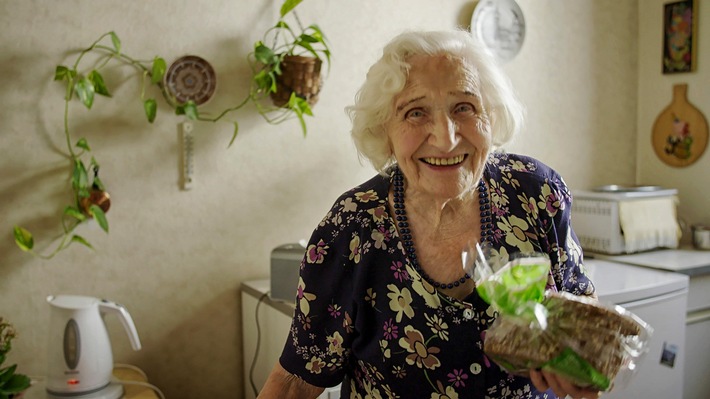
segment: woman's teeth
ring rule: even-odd
[[[429,157],[421,158],[424,162],[431,165],[442,166],[446,166],[455,165],[460,163],[464,160],[465,156],[463,155],[459,155],[451,158],[439,158]]]

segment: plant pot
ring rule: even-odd
[[[84,212],[88,215],[90,214],[89,209],[91,205],[98,205],[104,212],[104,213],[108,212],[111,203],[109,194],[105,191],[102,190],[92,189],[90,193],[89,197],[85,197],[80,200],[80,203]]]
[[[282,74],[277,77],[277,91],[270,94],[272,101],[276,106],[281,107],[285,106],[288,102],[292,92],[295,92],[297,96],[305,99],[312,107],[318,100],[318,96],[322,85],[321,72],[322,61],[316,57],[293,56],[286,55],[281,64],[281,68]]]

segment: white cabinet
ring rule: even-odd
[[[269,374],[279,358],[289,332],[294,306],[284,302],[270,299],[267,294],[270,286],[270,281],[267,279],[244,282],[241,287],[244,369],[244,399],[255,399],[255,391],[261,390]],[[341,397],[339,387],[325,389],[318,399],[332,399]]]
[[[710,380],[708,372],[710,368],[710,251],[703,251],[682,248],[653,251],[635,254],[614,256],[598,254],[589,254],[592,258],[604,259],[627,264],[682,273],[690,277],[689,285],[688,302],[686,310],[686,331],[683,394],[683,399],[707,399],[710,391]]]

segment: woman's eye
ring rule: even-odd
[[[415,108],[406,112],[405,117],[405,119],[418,118],[420,118],[424,116],[424,112],[420,109],[419,108]]]
[[[458,103],[454,108],[454,113],[475,113],[475,108],[472,104],[468,103]]]

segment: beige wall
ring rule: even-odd
[[[699,12],[698,18],[697,67],[694,72],[662,75],[662,38],[663,4],[668,2],[661,0],[643,1],[639,9],[639,23],[640,39],[639,43],[638,104],[638,114],[637,155],[638,159],[637,178],[638,183],[674,187],[679,190],[679,215],[690,223],[704,222],[710,224],[710,209],[708,202],[710,179],[710,149],[706,151],[694,164],[679,168],[666,165],[655,155],[651,142],[653,125],[657,117],[671,101],[673,84],[688,83],[688,100],[703,113],[707,121],[710,116],[710,91],[708,87],[710,80],[710,39],[710,4],[705,1],[696,0]]]
[[[395,33],[406,28],[444,29],[469,23],[473,5],[472,1],[378,0],[343,1],[307,0],[300,8],[301,21],[319,23],[331,41],[335,60],[304,140],[295,121],[277,126],[266,125],[250,108],[234,114],[242,130],[232,149],[225,148],[232,133],[229,124],[200,124],[195,127],[195,183],[191,192],[178,190],[176,124],[182,120],[163,108],[153,126],[143,121],[136,80],[125,68],[110,67],[105,74],[114,92],[114,99],[98,99],[90,113],[72,103],[71,122],[75,137],[88,137],[112,199],[109,236],[89,224],[82,230],[97,251],[75,247],[46,262],[21,253],[12,242],[11,227],[18,223],[37,233],[38,248],[51,248],[51,239],[60,232],[59,215],[70,199],[67,181],[69,172],[62,133],[62,87],[52,79],[56,64],[74,62],[75,51],[112,29],[122,38],[124,51],[145,60],[161,54],[169,62],[187,53],[202,56],[211,62],[218,75],[218,91],[206,110],[220,110],[240,100],[246,92],[248,68],[244,60],[253,42],[275,21],[280,4],[276,1],[237,0],[71,1],[14,0],[0,2],[0,117],[2,129],[0,167],[0,304],[0,314],[14,322],[20,332],[12,357],[28,375],[45,374],[48,309],[44,299],[48,294],[71,293],[104,297],[123,303],[134,318],[145,349],[133,353],[117,319],[107,319],[114,345],[115,361],[139,365],[170,398],[235,398],[243,389],[239,301],[239,282],[268,276],[269,251],[277,245],[307,237],[338,194],[375,173],[359,163],[348,135],[349,123],[344,111],[382,45]],[[612,182],[635,181],[636,129],[637,88],[637,2],[609,0],[519,0],[528,22],[528,35],[520,55],[505,66],[529,107],[529,128],[510,149],[539,157],[563,173],[571,187],[585,187]],[[691,85],[691,97],[701,93]],[[648,124],[642,113],[638,124]]]

